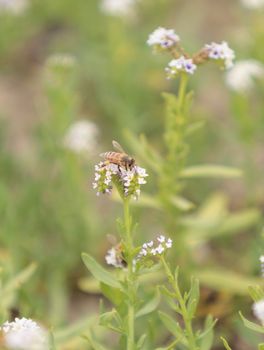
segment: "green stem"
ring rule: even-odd
[[[179,84],[178,101],[178,108],[180,113],[183,109],[184,105],[184,100],[186,93],[186,89],[187,85],[188,77],[186,73],[182,73],[181,76],[180,84]]]
[[[135,316],[134,303],[135,297],[134,299],[135,291],[134,283],[133,260],[133,248],[134,250],[131,228],[131,223],[132,225],[131,218],[129,208],[129,198],[125,198],[123,201],[124,205],[124,214],[125,236],[125,243],[127,259],[128,270],[127,271],[127,290],[129,294],[128,303],[128,310],[127,333],[127,350],[134,350],[135,333],[134,330],[134,320]]]
[[[186,307],[185,301],[183,297],[179,288],[178,282],[174,277],[169,267],[164,258],[164,256],[161,256],[161,260],[163,264],[166,274],[175,294],[175,296],[178,301],[184,323],[188,341],[189,343],[189,350],[198,350],[196,343],[195,336],[192,327],[192,323],[190,318],[188,314],[188,311]]]

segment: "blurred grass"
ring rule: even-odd
[[[0,233],[1,251],[9,256],[9,272],[14,275],[33,262],[37,262],[38,268],[30,281],[21,289],[18,300],[14,305],[19,307],[20,312],[48,320],[53,324],[62,324],[71,314],[70,299],[74,298],[80,277],[84,275],[80,254],[84,250],[96,252],[101,260],[109,244],[105,241],[106,233],[115,233],[113,218],[118,209],[118,204],[97,202],[91,188],[93,166],[100,152],[109,149],[111,139],[118,139],[130,151],[135,148],[126,131],[145,134],[152,145],[163,154],[160,140],[164,117],[163,101],[159,94],[163,91],[174,91],[175,87],[165,80],[163,69],[167,62],[165,57],[152,57],[145,43],[149,32],[160,25],[174,27],[181,36],[188,49],[195,51],[208,41],[226,39],[235,49],[239,58],[254,58],[264,62],[263,37],[263,12],[248,12],[237,2],[224,1],[218,4],[205,0],[196,3],[167,0],[139,0],[134,18],[122,18],[101,14],[98,0],[79,0],[74,2],[67,0],[34,0],[21,15],[0,13],[0,113],[2,121],[0,128],[0,216],[1,220]],[[192,119],[205,122],[205,127],[189,137],[191,151],[187,161],[189,165],[204,163],[224,164],[242,170],[244,176],[239,180],[217,179],[213,180],[191,179],[183,193],[193,205],[187,208],[192,212],[182,222],[188,229],[187,239],[202,240],[214,235],[214,240],[205,245],[210,251],[209,257],[201,252],[202,260],[217,261],[220,266],[240,268],[240,273],[252,276],[258,274],[258,258],[263,248],[259,233],[262,223],[264,179],[263,136],[263,103],[264,85],[260,83],[249,95],[237,95],[228,91],[221,73],[203,67],[190,82],[197,96],[192,111]],[[77,155],[62,147],[64,134],[72,122],[84,117],[95,122],[101,134],[97,148],[88,156]],[[222,217],[206,230],[196,208],[216,189],[229,198],[229,204],[224,204],[217,213]],[[136,216],[141,217],[144,224],[142,232],[152,233],[162,226],[156,213],[160,205],[148,195],[142,204],[149,208],[144,217],[136,207]],[[73,56],[76,63],[69,71],[54,71],[46,66],[47,58],[56,53],[66,53]],[[149,181],[148,192],[155,193],[154,182]],[[236,221],[237,210],[242,210],[242,220]],[[195,256],[201,248],[198,244],[191,254]],[[205,263],[198,263],[202,275]],[[141,166],[148,165],[143,156]],[[135,155],[141,159],[140,148]],[[206,219],[213,219],[211,211]],[[140,244],[146,237],[138,237]],[[234,237],[227,232],[235,232]]]

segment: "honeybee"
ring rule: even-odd
[[[107,152],[106,152],[99,155],[105,159],[105,161],[106,161],[110,163],[116,164],[120,167],[122,167],[126,169],[127,170],[131,170],[135,165],[135,160],[127,154],[125,152],[118,142],[116,141],[112,141],[113,148],[114,147],[118,152],[113,151]]]
[[[127,265],[127,263],[124,256],[124,246],[122,241],[118,243],[116,237],[110,234],[107,234],[107,238],[109,242],[113,245],[113,248],[110,250],[114,251],[114,252],[116,263],[118,266],[119,267],[126,267]]]

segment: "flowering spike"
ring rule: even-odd
[[[156,238],[155,242],[152,241],[144,243],[137,257],[137,260],[147,257],[155,256],[159,255],[164,254],[166,250],[172,247],[172,240],[169,238],[167,238],[163,235],[161,235]]]
[[[125,168],[121,167],[116,164],[110,163],[101,162],[95,166],[95,179],[93,184],[93,188],[97,190],[97,196],[101,193],[111,193],[113,180],[117,180],[120,186],[124,196],[130,196],[137,200],[140,194],[140,188],[142,184],[147,184],[145,179],[148,175],[145,169],[135,165],[130,169],[126,170]]]

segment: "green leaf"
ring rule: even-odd
[[[142,348],[146,339],[147,335],[145,332],[144,334],[142,334],[138,341],[136,346],[138,350],[142,350]]]
[[[248,289],[250,295],[253,300],[254,301],[256,302],[260,300],[264,299],[264,292],[262,288],[260,286],[256,285],[257,286],[249,286]]]
[[[165,326],[176,338],[180,338],[182,343],[185,345],[189,344],[188,343],[183,331],[180,326],[179,323],[173,320],[172,317],[165,313],[161,312],[159,312],[159,316],[161,320]]]
[[[200,296],[199,281],[198,279],[194,278],[192,278],[191,283],[191,287],[188,300],[187,307],[188,313],[190,318],[193,318],[195,314],[196,310],[199,300]]]
[[[258,350],[264,350],[264,343],[260,344],[258,346]]]
[[[179,196],[174,196],[170,198],[171,203],[177,208],[183,211],[188,211],[194,208],[195,207],[194,203],[193,203],[187,199],[183,197]]]
[[[210,350],[212,347],[214,337],[213,336],[213,328],[216,323],[216,319],[214,322],[211,315],[208,315],[205,321],[204,331],[199,335],[198,339],[201,339],[200,348],[200,350]]]
[[[115,309],[111,309],[113,310],[104,313],[100,315],[99,322],[100,325],[105,327],[116,332],[123,334],[122,324],[121,323],[122,321],[119,316],[116,310]]]
[[[256,332],[260,333],[264,333],[264,326],[262,326],[258,324],[252,322],[246,319],[240,311],[239,314],[245,326],[246,327]]]
[[[223,336],[222,338],[221,336],[221,339],[226,350],[232,350],[228,343]]]
[[[223,290],[228,291],[228,293],[236,294],[241,295],[248,295],[248,286],[256,284],[260,284],[264,282],[259,278],[254,278],[242,275],[232,271],[224,269],[214,268],[216,269],[207,269],[196,271],[195,276],[201,281],[199,282],[203,284],[217,290]]]
[[[88,331],[90,327],[94,325],[98,318],[96,315],[91,315],[87,317],[78,321],[71,325],[55,331],[53,335],[54,337],[55,344],[60,345],[66,343],[71,339],[75,337],[79,337],[81,333]]]
[[[35,271],[37,267],[36,263],[32,263],[14,277],[5,285],[3,287],[0,294],[1,300],[1,304],[6,308],[8,308],[10,303],[12,303],[13,293],[18,289],[25,283],[28,281]]]
[[[88,334],[83,336],[83,338],[87,340],[89,344],[92,348],[94,350],[109,350],[109,346],[108,348],[106,348],[102,345],[94,338],[93,334],[89,331]]]
[[[114,288],[101,282],[100,284],[102,293],[103,293],[105,297],[109,300],[115,305],[117,306],[118,305],[123,301],[124,297],[124,295],[120,289]]]
[[[152,312],[158,307],[160,300],[160,294],[158,290],[159,289],[157,289],[155,294],[153,298],[144,305],[136,314],[136,318],[138,318],[146,315]]]
[[[235,168],[218,165],[215,165],[205,164],[203,165],[198,165],[185,168],[181,173],[181,177],[186,178],[208,177],[212,177],[231,178],[243,176],[241,170]]]
[[[121,289],[121,285],[113,276],[113,275],[106,270],[99,264],[96,261],[96,260],[86,253],[82,253],[82,259],[84,263],[88,269],[96,279],[103,283],[112,287]]]

